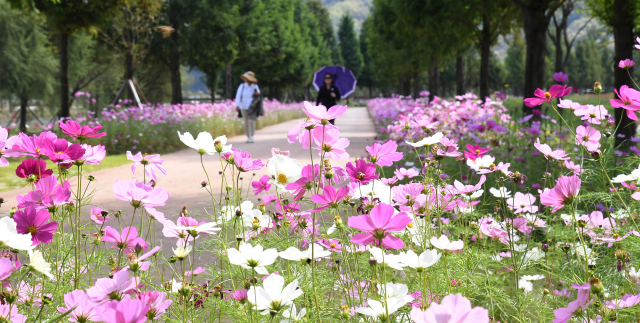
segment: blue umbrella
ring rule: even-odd
[[[355,91],[357,81],[355,77],[352,72],[344,67],[340,66],[325,66],[314,74],[313,85],[318,92],[323,85],[324,87],[324,75],[328,73],[332,75],[334,80],[334,84],[338,89],[342,97],[345,98],[349,95]]]

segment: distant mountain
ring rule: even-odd
[[[342,15],[349,11],[354,18],[356,29],[359,32],[362,23],[366,18],[370,11],[370,7],[372,4],[372,0],[321,0],[322,4],[326,7],[329,12],[335,31],[337,31],[339,20]]]

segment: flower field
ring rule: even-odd
[[[392,98],[369,100],[368,108],[379,130],[378,141],[367,147],[367,157],[353,160],[349,141],[328,120],[341,117],[347,106],[328,109],[305,102],[301,109],[307,117],[289,130],[287,140],[308,150],[313,161],[305,166],[284,150],[272,148],[272,157],[263,161],[229,145],[224,134],[215,138],[205,130],[194,136],[180,126],[210,127],[214,124],[206,118],[232,121],[233,113],[215,105],[187,105],[146,110],[113,109],[97,119],[61,123],[62,135],[46,131],[36,135],[9,135],[5,129],[0,130],[1,167],[20,162],[15,172],[33,191],[18,197],[19,206],[0,220],[0,236],[4,257],[0,257],[0,278],[3,282],[0,307],[0,320],[15,322],[311,322],[391,322],[448,323],[531,322],[636,322],[640,308],[638,252],[640,248],[638,169],[639,157],[614,148],[612,112],[599,105],[586,105],[562,99],[571,89],[557,85],[524,101],[534,113],[521,120],[512,120],[500,101],[479,102],[471,93],[451,100]],[[117,151],[141,143],[119,139],[117,132],[144,119],[143,133],[193,150],[192,155],[204,164],[220,164],[221,191],[213,191],[210,179],[215,177],[202,168],[207,181],[191,180],[207,192],[211,203],[202,214],[183,209],[179,214],[164,214],[155,209],[169,201],[169,193],[155,182],[168,174],[151,138],[136,153],[126,152],[136,179],[115,181],[111,192],[93,192],[91,176],[83,176],[83,166],[101,164],[108,151],[103,142]],[[610,104],[635,117],[636,105],[640,110],[640,92],[623,86]],[[121,211],[111,213],[90,202],[95,194],[111,194],[122,203]],[[268,174],[243,188],[241,177],[266,167]],[[172,253],[166,253],[158,241],[159,233],[172,241]],[[273,108],[291,114],[295,109],[281,105]],[[542,115],[540,107],[546,105],[554,115]],[[343,167],[332,165],[338,160],[351,160]]]

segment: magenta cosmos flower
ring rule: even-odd
[[[141,323],[147,321],[147,313],[149,312],[150,306],[142,300],[125,297],[120,301],[114,300],[106,304],[102,309],[100,315],[100,320],[104,321],[104,323]]]
[[[26,179],[27,181],[36,182],[41,179],[53,175],[53,169],[46,169],[47,164],[45,160],[29,159],[25,159],[16,169],[16,174],[18,177]]]
[[[626,110],[628,117],[634,121],[638,119],[635,112],[640,111],[640,92],[628,87],[627,85],[622,85],[619,91],[615,88],[614,91],[619,99],[610,99],[610,104],[615,108],[621,108]]]
[[[492,149],[489,148],[482,147],[479,145],[474,145],[468,144],[466,145],[467,151],[464,152],[465,159],[466,158],[475,161],[476,159],[485,156],[483,155]]]
[[[149,291],[139,294],[137,298],[150,307],[146,316],[152,320],[156,320],[160,317],[165,314],[166,311],[173,302],[171,299],[167,300],[167,294],[163,292],[153,291],[154,292]]]
[[[331,185],[328,185],[323,188],[323,194],[316,194],[311,196],[311,200],[321,206],[311,211],[312,212],[318,212],[327,208],[337,208],[340,201],[346,197],[349,191],[349,188],[345,186],[337,190]]]
[[[618,67],[624,69],[629,69],[635,65],[634,61],[630,59],[620,60]]]
[[[271,184],[269,183],[270,179],[268,175],[264,175],[257,181],[252,181],[252,186],[254,189],[255,196],[262,192],[268,192],[271,187]]]
[[[529,107],[534,107],[539,105],[546,101],[549,105],[552,98],[559,98],[567,95],[571,93],[571,87],[567,88],[566,85],[564,86],[556,84],[551,87],[547,93],[539,88],[534,92],[535,98],[526,98],[524,101],[525,105]]]
[[[90,218],[93,222],[97,224],[102,225],[110,219],[107,212],[101,208],[96,206],[93,206],[90,212]]]
[[[568,75],[561,71],[553,74],[553,78],[556,82],[560,83],[564,83],[568,81]]]
[[[320,168],[319,164],[311,165],[310,164],[303,167],[301,173],[301,178],[292,183],[288,184],[285,188],[287,190],[294,191],[294,199],[297,201],[301,199],[306,193],[306,191],[312,189],[314,181],[319,181],[320,175]]]
[[[444,297],[439,305],[433,301],[429,308],[423,312],[419,307],[413,307],[410,313],[411,319],[417,323],[489,323],[490,321],[488,310],[481,307],[472,307],[471,302],[460,294],[455,295],[451,294]]]
[[[314,106],[309,102],[305,101],[302,109],[305,114],[311,118],[319,121],[323,124],[327,124],[329,120],[334,119],[342,115],[346,110],[348,106],[340,106],[336,105],[328,109],[322,105],[318,106]]]
[[[86,125],[82,126],[77,122],[69,120],[65,123],[61,123],[60,127],[62,131],[72,137],[76,140],[82,141],[88,138],[97,137],[101,137],[106,136],[106,132],[99,133],[97,132],[101,130],[102,126],[98,125],[94,127],[90,127]]]
[[[128,160],[134,161],[134,164],[132,166],[132,171],[134,175],[138,166],[142,165],[144,168],[145,174],[151,178],[155,181],[157,181],[157,177],[156,170],[164,175],[167,175],[167,171],[162,167],[164,160],[160,158],[160,154],[149,155],[143,154],[139,152],[134,156],[129,150],[126,153]]]
[[[97,165],[106,158],[106,150],[103,145],[99,145],[93,146],[85,144],[81,144],[81,148],[85,150],[84,155],[77,161],[83,164]]]
[[[18,134],[19,140],[12,148],[13,149],[19,151],[24,155],[28,155],[32,157],[38,158],[44,155],[44,150],[47,145],[57,140],[57,136],[50,131],[46,131],[37,135],[33,135],[30,137],[23,133]]]
[[[69,315],[69,321],[74,322],[98,321],[97,309],[95,304],[89,300],[89,298],[84,291],[80,290],[75,290],[71,292],[64,295],[64,299],[65,307],[59,307],[57,308],[60,313],[65,313],[74,308]]]
[[[601,139],[601,133],[593,127],[589,126],[578,126],[576,130],[575,144],[584,146],[588,151],[592,152],[598,149],[600,146],[599,140]]]
[[[376,174],[376,165],[373,163],[369,163],[362,159],[357,159],[355,166],[352,162],[347,163],[346,167],[346,171],[351,181],[359,183],[363,185],[368,183],[374,180],[379,178],[380,174]]]
[[[258,170],[264,167],[264,165],[260,159],[255,160],[251,160],[251,156],[248,152],[244,152],[239,150],[233,152],[233,160],[235,165],[240,172],[245,172],[253,170]]]
[[[534,147],[542,153],[547,159],[551,159],[559,161],[570,159],[565,151],[560,149],[556,150],[552,150],[550,146],[546,144],[541,144],[539,139],[538,137],[536,143],[534,143]]]
[[[21,234],[31,234],[33,245],[45,244],[51,242],[53,235],[56,230],[58,225],[56,221],[48,222],[50,219],[50,213],[45,209],[37,210],[32,206],[28,206],[23,210],[19,210],[15,213],[13,218],[16,223],[17,232]]]
[[[4,167],[9,166],[9,163],[5,157],[18,157],[22,154],[20,152],[13,149],[12,147],[17,144],[20,140],[18,136],[8,137],[8,131],[4,127],[0,127],[0,167]]]
[[[566,205],[570,205],[578,194],[581,186],[581,181],[579,177],[575,175],[571,176],[572,177],[562,176],[557,180],[556,186],[552,189],[546,188],[540,196],[541,204],[553,207],[552,214]]]
[[[157,206],[164,206],[168,198],[168,194],[164,189],[157,187],[153,187],[149,184],[145,184],[137,181],[138,180],[122,181],[116,181],[112,188],[114,192],[114,197],[123,201],[127,201],[135,208],[145,208],[148,212],[150,208],[152,213],[157,212],[153,208]]]
[[[108,302],[113,298],[121,298],[127,292],[136,287],[135,280],[129,278],[129,271],[121,271],[114,274],[112,278],[103,278],[97,279],[93,287],[89,288],[86,293],[90,300],[92,302],[98,306],[102,306]]]
[[[103,242],[112,243],[111,248],[118,248],[124,250],[124,253],[133,252],[136,245],[146,246],[147,244],[142,238],[138,237],[138,230],[134,227],[125,227],[122,231],[122,233],[120,233],[115,229],[109,226],[104,229],[105,234],[103,238]]]
[[[318,155],[335,160],[344,159],[348,159],[349,155],[345,149],[349,146],[350,142],[348,138],[340,138],[340,132],[336,129],[318,127],[312,131],[314,141],[317,146],[313,147],[315,149],[320,150]]]
[[[24,208],[31,205],[37,209],[46,209],[53,213],[61,206],[68,203],[71,195],[70,184],[67,180],[62,184],[58,186],[56,176],[52,175],[42,179],[37,182],[35,190],[28,193],[24,196],[17,195],[18,208]]]
[[[402,249],[405,243],[399,238],[392,235],[391,232],[398,232],[404,230],[408,224],[413,221],[403,212],[394,215],[395,209],[390,204],[380,203],[373,208],[368,214],[348,218],[348,226],[365,232],[355,234],[351,239],[352,243],[367,245],[372,243],[377,244],[381,241],[383,246],[392,249]]]
[[[81,159],[84,155],[85,151],[79,144],[70,144],[67,140],[63,139],[58,139],[51,142],[46,142],[44,153],[52,162],[57,163],[67,163]]]
[[[566,308],[561,308],[554,310],[555,319],[550,322],[557,323],[565,323],[570,321],[574,315],[587,309],[589,305],[594,301],[588,301],[589,297],[589,289],[579,289],[578,292],[577,299],[569,303]]]
[[[371,146],[366,147],[367,152],[370,154],[369,161],[374,164],[378,166],[392,166],[394,162],[401,160],[404,156],[402,152],[396,152],[398,147],[395,141],[390,140],[383,144],[375,143]]]

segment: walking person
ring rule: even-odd
[[[338,89],[335,85],[333,75],[327,72],[324,76],[324,86],[320,87],[318,92],[318,96],[316,101],[316,105],[322,104],[327,110],[337,104],[337,101],[341,99],[340,91]],[[333,125],[335,124],[335,118],[328,121]]]
[[[243,118],[245,129],[245,133],[247,137],[247,143],[254,143],[254,136],[256,125],[257,114],[251,113],[250,108],[254,100],[260,96],[260,90],[257,84],[259,82],[255,77],[253,72],[248,71],[240,76],[244,82],[238,88],[235,101],[236,109],[239,113],[239,117]]]

